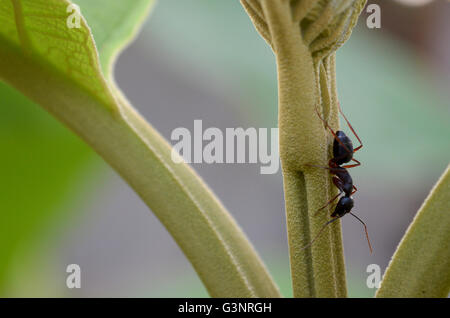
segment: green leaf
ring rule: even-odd
[[[142,24],[154,6],[156,2],[155,0],[130,0],[126,1],[120,0],[76,0],[72,2],[80,6],[81,12],[89,23],[100,58],[101,66],[104,74],[107,79],[112,79],[112,73],[115,60],[120,52],[128,44],[132,41],[137,34]]]
[[[68,216],[76,211],[79,215],[79,207],[87,200],[79,200],[84,195],[88,195],[91,189],[85,181],[97,176],[97,169],[92,169],[94,163],[92,151],[78,138],[48,114],[40,109],[20,93],[0,81],[0,146],[2,150],[0,158],[0,203],[0,296],[10,296],[14,278],[14,274],[17,270],[14,265],[18,254],[27,254],[40,250],[33,256],[45,253],[39,247],[42,241],[48,238],[47,233]],[[25,263],[22,268],[32,273],[39,268]],[[21,284],[28,290],[30,286]]]
[[[103,105],[111,110],[116,109],[114,98],[101,73],[97,54],[92,36],[84,19],[80,21],[81,27],[69,29],[66,23],[69,15],[66,11],[70,3],[66,1],[47,1],[39,0],[33,1],[3,0],[0,2],[1,22],[0,38],[4,48],[9,50],[9,54],[22,55],[22,60],[38,65],[44,70],[57,74],[64,74],[64,79],[85,90]],[[45,94],[43,86],[40,94]],[[2,62],[7,62],[7,55]],[[21,67],[28,67],[25,63]]]
[[[244,297],[248,296],[277,297],[279,292],[257,254],[231,216],[203,182],[187,164],[175,164],[171,158],[171,147],[132,107],[110,80],[106,80],[101,69],[92,34],[85,20],[81,18],[81,27],[70,29],[66,26],[68,0],[36,0],[20,1],[0,0],[0,15],[2,27],[0,34],[0,77],[39,104],[78,134],[94,149],[130,184],[166,227],[189,259],[212,296]],[[105,44],[106,59],[102,64],[107,74],[111,74],[108,63],[112,61],[124,36],[134,33],[135,27],[125,27],[119,35],[110,36],[113,40],[110,48]],[[98,27],[97,34],[103,34]]]
[[[0,82],[0,94],[3,107],[0,107],[0,145],[6,150],[0,158],[1,175],[3,181],[0,185],[0,201],[2,205],[0,216],[0,291],[9,296],[14,272],[11,267],[15,266],[14,261],[18,254],[33,252],[55,226],[63,222],[74,212],[80,211],[72,207],[86,201],[87,190],[85,179],[95,178],[99,168],[92,169],[93,159],[92,151],[73,134],[57,121],[41,110],[30,100],[4,83]],[[120,49],[130,42],[155,1],[134,0],[126,2],[118,0],[98,0],[96,1],[76,1],[91,22],[90,27],[94,35],[102,66],[111,66]],[[32,277],[37,275],[31,268],[24,266]],[[14,291],[29,293],[28,288]],[[105,74],[111,68],[104,67]],[[85,200],[79,200],[83,194]],[[29,275],[21,272],[17,275]]]
[[[385,274],[380,288],[375,297],[447,297],[450,291],[450,174],[450,165],[446,170],[429,195],[418,212],[397,249]]]

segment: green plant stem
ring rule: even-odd
[[[446,170],[434,187],[418,212],[399,245],[385,274],[380,288],[375,297],[447,297],[450,291],[450,165]]]
[[[338,104],[335,73],[335,52],[349,37],[365,4],[365,0],[298,0],[294,1],[284,0],[275,1],[263,0],[240,0],[257,30],[271,47],[276,57],[278,75],[280,146],[280,158],[282,163],[293,291],[294,297],[343,297],[347,296],[341,231],[339,220],[326,227],[313,246],[309,245],[329,219],[331,212],[329,207],[316,216],[316,211],[337,194],[333,185],[328,170],[310,166],[312,165],[326,167],[331,155],[331,147],[333,139],[316,114],[316,109],[335,130],[338,126]]]
[[[129,104],[117,90],[113,92],[116,99],[116,108],[105,104],[105,99],[97,98],[85,88],[75,84],[62,73],[49,65],[40,57],[25,55],[21,49],[10,45],[8,41],[0,37],[0,77],[39,104],[78,134],[124,178],[152,210],[169,231],[193,265],[212,297],[280,297],[278,289],[258,256],[234,220],[202,181],[187,164],[175,164],[171,159],[171,147]]]
[[[330,228],[332,239],[332,249],[334,252],[335,269],[337,292],[337,297],[347,297],[347,291],[346,272],[344,254],[342,232],[342,228],[339,220],[338,226],[334,226]],[[325,61],[323,71],[325,73],[326,85],[322,84],[321,87],[330,87],[331,96],[329,98],[330,105],[327,112],[324,113],[328,115],[324,118],[328,118],[329,124],[336,129],[340,127],[339,122],[338,99],[336,77],[336,54],[332,53]],[[329,197],[332,198],[338,194],[338,190],[333,182],[329,182]],[[332,158],[332,147],[329,148],[328,158]],[[322,94],[322,101],[326,101],[324,94]],[[334,143],[334,138],[331,137],[330,143]],[[328,213],[332,213],[331,206],[328,211]]]
[[[315,112],[316,107],[325,113],[327,119],[336,127],[338,121],[337,98],[330,98],[336,94],[330,91],[334,82],[334,68],[325,70],[321,81],[319,76],[322,63],[315,63],[309,48],[305,43],[297,23],[291,19],[292,12],[288,1],[260,1],[270,36],[269,42],[276,56],[278,75],[280,146],[280,156],[283,174],[292,278],[294,297],[346,297],[345,273],[339,221],[326,228],[322,235],[310,248],[304,249],[329,219],[329,209],[324,209],[320,215],[314,216],[315,212],[328,201],[331,196],[330,176],[327,170],[306,166],[310,164],[326,166],[328,161],[331,139]]]

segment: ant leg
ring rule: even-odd
[[[333,202],[343,193],[342,186],[342,181],[338,178],[335,175],[332,180],[335,185],[339,190],[339,193],[334,197],[325,204],[327,205],[325,205],[319,209],[318,209],[314,215],[315,216],[322,210],[332,203]]]
[[[322,210],[325,208],[337,199],[343,192],[341,190],[336,196],[329,201],[328,201],[326,205],[317,210],[315,214],[313,215],[315,216]]]
[[[347,169],[359,166],[362,164],[357,160],[353,158],[352,157],[352,161],[356,162],[356,164],[342,166],[342,167]]]
[[[339,216],[332,219],[325,223],[316,235],[311,242],[299,250],[303,250],[311,246],[316,240],[327,226],[332,223],[336,221],[342,217],[343,216]]]
[[[343,146],[346,151],[350,153],[350,151],[337,136],[333,129],[329,126],[328,122],[321,116],[317,107],[316,105],[316,109],[315,109],[318,116],[330,131],[334,137],[339,143],[342,147]]]
[[[353,185],[353,187],[354,191],[350,194],[352,195],[357,192],[358,188],[357,190],[356,186]]]
[[[344,114],[342,110],[339,101],[338,103],[338,107],[341,114],[345,120],[351,130],[359,142],[360,144],[359,146],[355,148],[353,152],[356,152],[363,147],[363,145],[359,137],[350,123]]]

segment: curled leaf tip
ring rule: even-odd
[[[282,7],[289,12],[288,16],[300,33],[304,43],[309,49],[315,61],[325,58],[336,51],[339,47],[343,45],[349,37],[367,0],[301,0],[281,1],[277,4],[269,4],[270,1],[260,0],[240,0],[243,6],[254,23],[255,27],[264,39],[273,47],[274,37],[278,36],[270,28],[270,8],[275,6]]]

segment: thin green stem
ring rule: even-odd
[[[186,164],[177,164],[171,158],[171,147],[131,106],[117,90],[108,92],[114,96],[115,108],[105,104],[105,99],[99,99],[84,87],[77,85],[63,73],[47,64],[42,59],[24,55],[22,50],[0,37],[0,78],[8,82],[63,122],[81,137],[123,177],[157,216],[173,237],[192,264],[212,297],[280,297],[279,291],[256,252],[232,217],[195,172]]]

